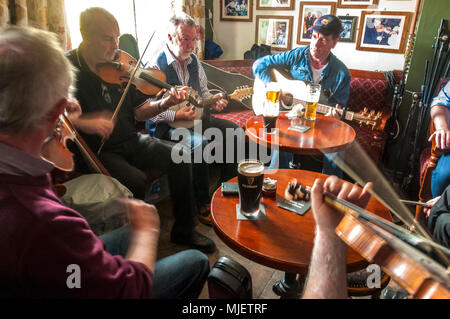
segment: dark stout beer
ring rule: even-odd
[[[264,175],[264,167],[261,161],[255,160],[246,160],[238,164],[238,175],[239,193],[241,214],[249,216],[253,216],[259,213],[260,197],[261,199],[263,181]]]
[[[275,127],[276,126],[277,116],[263,116],[264,118],[264,127],[266,131],[266,132],[270,133]]]

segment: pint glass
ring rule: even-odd
[[[320,97],[321,87],[319,84],[308,84],[306,88],[306,97],[305,99],[306,103],[305,114],[304,116],[306,120],[314,121],[316,119],[316,115],[317,105]]]
[[[263,163],[257,160],[244,160],[238,164],[238,174],[239,196],[241,213],[245,216],[255,216],[259,213],[260,201],[262,193],[262,188],[264,176],[264,167]]]
[[[264,125],[264,129],[266,133],[272,134],[274,130],[276,123],[277,118],[279,114],[279,107],[280,87],[278,83],[274,82],[270,82],[266,84],[266,99],[264,103],[263,109]]]

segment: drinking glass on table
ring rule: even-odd
[[[321,87],[320,84],[316,84],[308,83],[306,87],[306,91],[305,96],[306,105],[304,117],[305,119],[310,121],[314,121],[316,118],[317,105],[320,98]]]
[[[265,91],[266,98],[263,105],[262,114],[264,118],[264,132],[268,134],[274,134],[275,132],[276,121],[279,114],[280,104],[279,100],[280,94],[280,87],[278,83],[274,82],[270,82],[266,84]]]

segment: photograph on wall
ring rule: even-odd
[[[256,0],[257,5],[256,8],[258,10],[294,10],[295,0]]]
[[[220,20],[225,21],[230,21],[251,22],[252,20],[252,14],[253,0],[220,0]]]
[[[299,11],[299,28],[297,34],[297,44],[309,44],[311,39],[312,31],[314,24],[321,16],[335,13],[335,2],[300,2]]]
[[[376,8],[377,3],[378,5],[378,0],[338,0],[338,8],[357,8],[355,9],[362,8]]]
[[[271,46],[271,50],[272,49],[280,51],[292,49],[291,48],[292,26],[293,22],[293,16],[270,16],[256,15],[256,26],[255,43],[259,45],[263,44]]]
[[[405,44],[406,34],[409,22],[410,14],[409,12],[373,12],[361,11],[361,21],[360,19],[359,31],[356,49],[364,51],[372,51],[392,53],[403,53]]]
[[[340,35],[340,41],[343,42],[354,42],[355,38],[355,34],[357,22],[357,16],[337,16],[340,18],[342,25],[343,30]]]

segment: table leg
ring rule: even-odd
[[[304,280],[302,280],[303,276],[302,275],[300,280],[297,280],[297,274],[291,273],[286,272],[284,278],[274,284],[272,288],[273,292],[277,295],[282,299],[293,299],[299,297],[299,292],[303,291]]]

